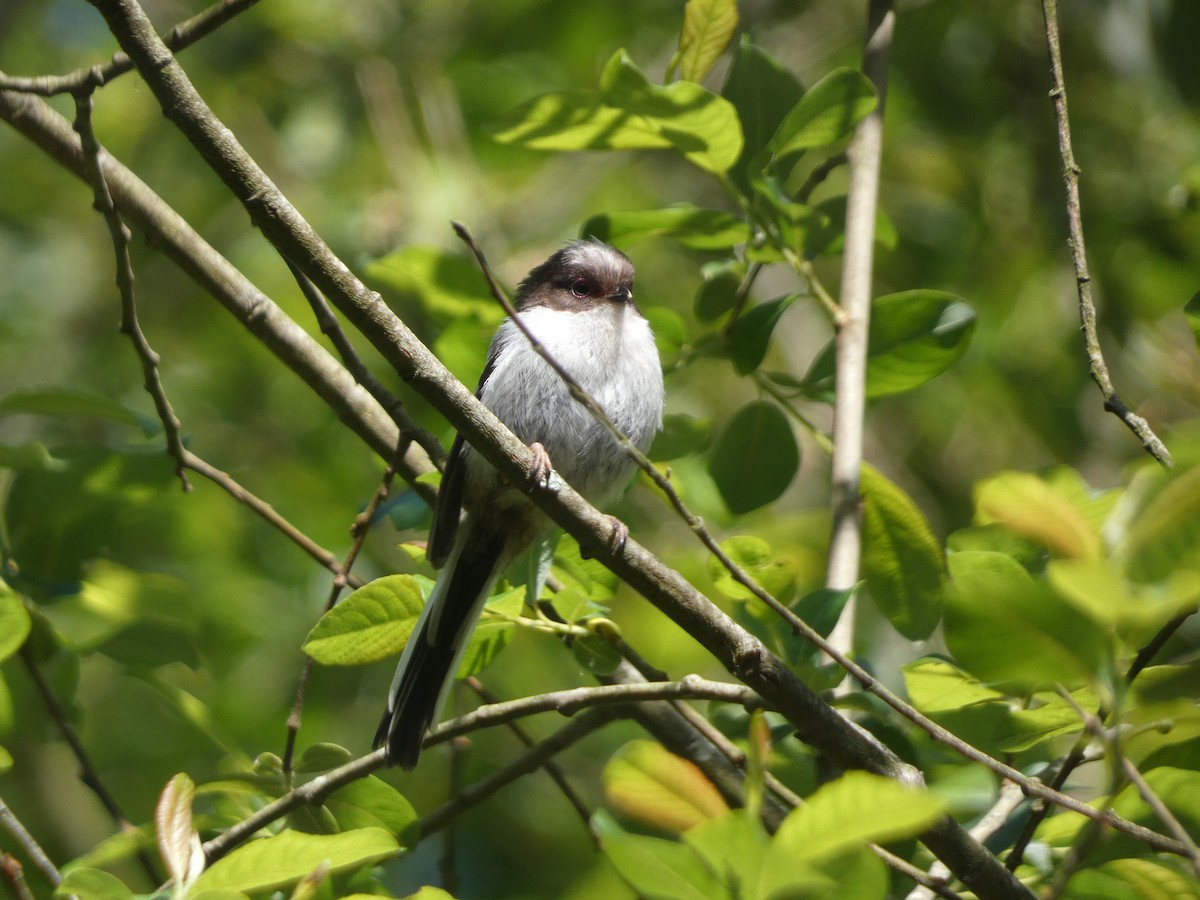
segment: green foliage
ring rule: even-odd
[[[867,366],[868,458],[862,474],[863,560],[856,658],[956,736],[1041,778],[1082,738],[1096,755],[1066,788],[1157,831],[1164,826],[1119,765],[1130,760],[1188,830],[1200,828],[1198,656],[1193,614],[1200,598],[1200,470],[1194,419],[1200,244],[1191,4],[1169,0],[1117,47],[1113,15],[1073,20],[1070,78],[1095,283],[1102,286],[1101,335],[1123,397],[1169,436],[1177,468],[1133,467],[1138,443],[1106,423],[1077,343],[1046,122],[1043,50],[1024,20],[1001,5],[919,4],[907,10],[893,59]],[[844,151],[854,128],[879,102],[868,80],[840,64],[858,57],[861,8],[815,3],[825,28],[797,68],[795,17],[715,0],[670,4],[406,4],[369,0],[363,9],[283,1],[254,7],[180,57],[196,84],[323,234],[462,380],[474,385],[501,312],[468,254],[450,246],[449,218],[469,221],[507,284],[568,235],[595,236],[624,248],[638,264],[637,302],[654,328],[667,376],[668,417],[650,453],[736,565],[825,637],[854,592],[824,590],[826,429],[836,391],[836,298],[847,213]],[[137,363],[116,329],[110,245],[82,190],[1,128],[0,445],[0,792],[61,861],[81,848],[56,895],[109,900],[177,883],[152,896],[220,900],[279,892],[298,898],[378,897],[422,880],[419,861],[383,865],[419,843],[418,815],[445,799],[443,756],[428,752],[418,776],[366,775],[273,823],[198,877],[197,845],[364,751],[390,673],[429,592],[423,501],[399,481],[361,551],[360,575],[375,578],[320,617],[329,573],[198,475],[183,495]],[[823,765],[780,716],[713,703],[707,718],[748,755],[747,806],[763,805],[767,772],[805,800],[771,836],[748,810],[734,809],[692,763],[610,728],[560,759],[572,780],[586,785],[602,769],[608,809],[592,816],[608,868],[585,876],[595,852],[548,779],[528,779],[465,819],[458,858],[486,867],[488,896],[805,897],[881,899],[909,890],[864,844],[872,840],[927,868],[913,838],[947,812],[966,822],[993,804],[995,779],[854,686],[837,697],[862,726],[926,774],[927,792],[852,771],[824,785]],[[376,488],[382,464],[249,335],[153,250],[134,243],[141,316],[188,444],[340,558],[349,525]],[[566,538],[555,548],[549,590],[527,611],[524,586],[499,586],[460,667],[510,698],[612,675],[627,645],[670,676],[713,672],[710,658]],[[273,249],[239,229],[245,213],[163,123],[151,95],[128,74],[95,95],[102,142],[169,199],[304,329],[319,332]],[[1038,889],[1086,849],[1063,897],[1195,896],[1196,879],[1184,863],[1107,829],[1092,845],[1080,816],[1056,811],[1037,828],[1019,876]],[[617,513],[641,542],[711,596],[819,693],[842,675],[673,521],[642,478]],[[109,56],[110,35],[34,0],[0,31],[4,71],[56,71]],[[106,836],[56,748],[63,726],[73,727],[135,827]],[[455,751],[469,785],[514,757],[512,739],[481,730]],[[419,423],[449,443],[444,420],[360,346],[365,361]],[[282,749],[304,652],[316,661],[294,752]],[[51,716],[27,664],[44,676],[63,709]],[[148,879],[133,866],[157,848],[167,868]],[[987,845],[1003,855],[1027,808]],[[26,864],[36,896],[52,889]]]

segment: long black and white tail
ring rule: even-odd
[[[504,540],[479,541],[460,534],[458,543],[434,586],[402,655],[389,693],[388,704],[376,733],[373,746],[386,745],[389,761],[409,771],[417,765],[425,736],[438,715],[485,602],[498,578]]]

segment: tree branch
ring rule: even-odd
[[[837,345],[831,480],[833,521],[825,587],[835,590],[850,590],[858,583],[861,554],[861,498],[859,481],[863,458],[867,348],[872,290],[876,213],[878,200],[888,60],[896,18],[891,0],[870,0],[862,70],[874,86],[878,97],[876,108],[858,124],[848,150],[849,175],[839,317],[835,320]],[[851,595],[828,641],[849,656],[853,650],[856,601]]]
[[[52,886],[57,887],[61,882],[62,878],[60,873],[38,842],[0,797],[0,824],[12,837],[45,876]]]
[[[1146,451],[1164,467],[1172,466],[1170,453],[1145,420],[1128,409],[1116,392],[1103,356],[1097,331],[1096,316],[1083,232],[1079,186],[1080,171],[1073,154],[1057,19],[1057,0],[1042,0],[1051,79],[1051,98],[1053,103],[1066,193],[1069,242],[1075,273],[1080,317],[1090,375],[1102,394],[1105,409],[1114,414],[1138,437]]]

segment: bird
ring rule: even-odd
[[[388,763],[409,771],[417,765],[425,736],[436,721],[483,606],[503,571],[520,555],[549,532],[552,522],[515,486],[498,473],[460,434],[456,438],[445,466],[427,544],[427,560],[440,571],[400,658],[373,747],[385,747]],[[571,241],[529,272],[517,288],[513,309],[523,325],[635,445],[645,453],[662,424],[664,389],[661,363],[650,326],[633,299],[634,265],[624,253],[597,239]],[[548,485],[551,469],[594,505],[604,507],[627,487],[636,464],[615,438],[572,394],[561,376],[539,354],[511,316],[501,323],[490,345],[476,395],[534,453],[534,478]],[[613,543],[622,545],[628,531],[613,518]]]

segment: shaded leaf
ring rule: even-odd
[[[302,773],[313,773],[327,771],[348,763],[353,757],[351,751],[340,745],[328,742],[320,742],[306,747],[295,762],[295,771]]]
[[[1137,581],[1150,582],[1162,580],[1181,567],[1200,571],[1200,465],[1173,476],[1154,472],[1161,486],[1146,499],[1126,533],[1119,549],[1129,576]]]
[[[656,462],[666,462],[693,453],[702,451],[710,444],[712,427],[711,421],[680,414],[667,414],[663,420],[663,428],[656,437],[648,453],[649,457]]]
[[[486,605],[483,615],[463,653],[455,678],[461,679],[474,675],[486,669],[507,644],[516,626],[501,617],[514,617],[520,614],[523,607],[526,591],[524,586],[519,586],[491,598]],[[497,618],[489,618],[489,612],[496,614]]]
[[[735,514],[746,513],[774,501],[786,490],[799,468],[800,452],[789,422],[777,407],[764,401],[754,401],[741,408],[726,425],[710,455],[709,470],[727,506]]]
[[[325,804],[344,831],[375,826],[380,827],[397,836],[404,845],[408,846],[415,842],[417,836],[414,827],[417,821],[417,814],[407,799],[396,789],[373,774],[344,786],[329,797]]]
[[[765,357],[772,333],[784,313],[799,297],[793,294],[757,305],[746,312],[736,321],[731,336],[732,349],[731,354],[734,365],[739,374],[746,375],[758,368]]]
[[[77,900],[133,900],[133,892],[115,876],[101,870],[89,868],[77,868],[66,874],[53,893],[56,898],[77,898]]]
[[[114,660],[128,665],[157,667],[175,662],[180,662],[192,669],[198,668],[202,661],[188,627],[178,621],[161,617],[140,617],[123,625],[116,631],[94,646],[94,650]]]
[[[777,598],[786,598],[794,588],[796,576],[795,567],[789,561],[775,558],[768,542],[754,535],[738,535],[721,542],[720,546],[726,555],[769,593]],[[738,582],[715,556],[709,556],[707,563],[708,573],[718,590],[734,599],[751,600],[754,596],[750,589]]]
[[[863,579],[874,600],[895,628],[909,640],[922,640],[928,637],[939,621],[945,582],[945,565],[940,544],[934,536],[924,516],[909,496],[896,485],[871,466],[864,464],[861,471],[861,488],[864,500],[863,517]]]
[[[872,398],[892,395],[915,389],[946,371],[965,350],[974,331],[975,313],[970,307],[953,295],[938,291],[918,290],[883,296],[872,301],[869,333],[866,396]],[[830,400],[835,389],[836,344],[831,340],[817,356],[801,383],[808,395]]]
[[[362,828],[336,834],[314,835],[288,830],[269,837],[252,840],[218,860],[201,875],[195,886],[197,890],[234,889],[252,893],[278,889],[299,881],[324,860],[334,874],[373,864],[397,855],[401,849],[393,836],[382,828]]]
[[[1190,329],[1198,346],[1200,346],[1200,292],[1198,292],[1184,305],[1184,313]]]
[[[143,415],[103,395],[79,390],[64,388],[42,388],[16,391],[0,396],[0,417],[21,413],[54,416],[91,416],[137,427],[148,437],[161,432],[161,425],[156,418]]]
[[[703,322],[712,322],[733,308],[738,291],[746,272],[745,264],[737,260],[725,263],[708,263],[702,269],[704,280],[694,299],[694,313]]]
[[[23,470],[61,471],[67,466],[66,462],[51,455],[43,444],[35,441],[21,444],[0,443],[0,468]]]
[[[589,673],[604,676],[612,674],[619,666],[624,659],[611,642],[598,635],[591,634],[576,639],[572,644],[572,652],[577,662]]]
[[[747,35],[743,35],[732,61],[729,75],[721,94],[734,105],[743,128],[745,145],[734,171],[734,176],[744,189],[748,189],[748,180],[745,176],[746,170],[766,146],[784,118],[805,92],[793,72],[783,66],[766,51],[753,43]]]
[[[681,31],[678,54],[678,71],[682,78],[698,83],[702,81],[732,39],[738,24],[738,13],[736,0],[690,0],[685,4],[683,26]]]

